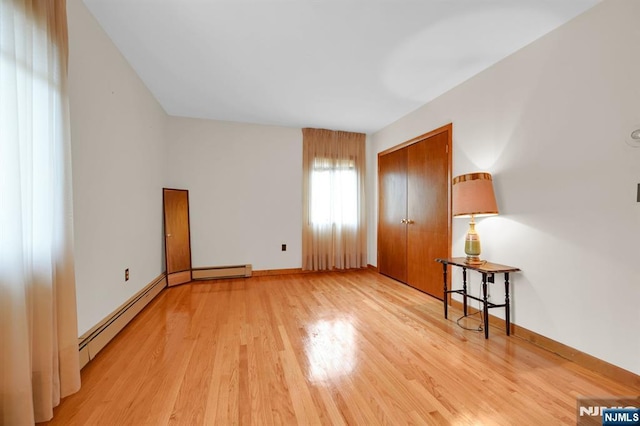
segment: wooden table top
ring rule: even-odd
[[[457,257],[455,258],[440,258],[434,259],[438,262],[445,264],[450,264],[462,267],[468,269],[486,273],[498,273],[517,272],[521,270],[519,268],[510,266],[493,263],[486,261],[482,264],[476,265],[466,264],[466,257]]]

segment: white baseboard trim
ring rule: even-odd
[[[90,362],[98,353],[102,349],[152,300],[167,286],[166,274],[163,273],[133,296],[110,315],[84,334],[79,339],[80,365],[82,368]]]

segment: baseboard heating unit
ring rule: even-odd
[[[85,366],[102,349],[152,300],[167,286],[166,274],[162,274],[149,284],[137,293],[110,315],[79,338],[80,364],[81,368]]]
[[[246,265],[222,266],[210,267],[196,268],[192,269],[192,280],[198,280],[224,279],[228,278],[252,277],[252,264],[244,264]]]

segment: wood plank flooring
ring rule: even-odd
[[[82,371],[82,390],[62,401],[50,425],[171,425],[292,424],[375,425],[379,424],[526,425],[576,424],[576,397],[640,395],[640,389],[623,386],[515,337],[506,337],[503,330],[492,329],[489,341],[480,333],[463,330],[451,319],[444,321],[441,302],[374,272],[365,270],[355,272],[289,275],[195,283],[166,289]],[[458,318],[455,309],[449,318]]]

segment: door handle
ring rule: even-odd
[[[401,224],[405,224],[409,222],[405,219],[402,219],[401,222]]]
[[[412,220],[407,220],[406,223],[409,224],[413,224],[416,223]]]
[[[166,234],[166,237],[171,237],[171,234]]]

